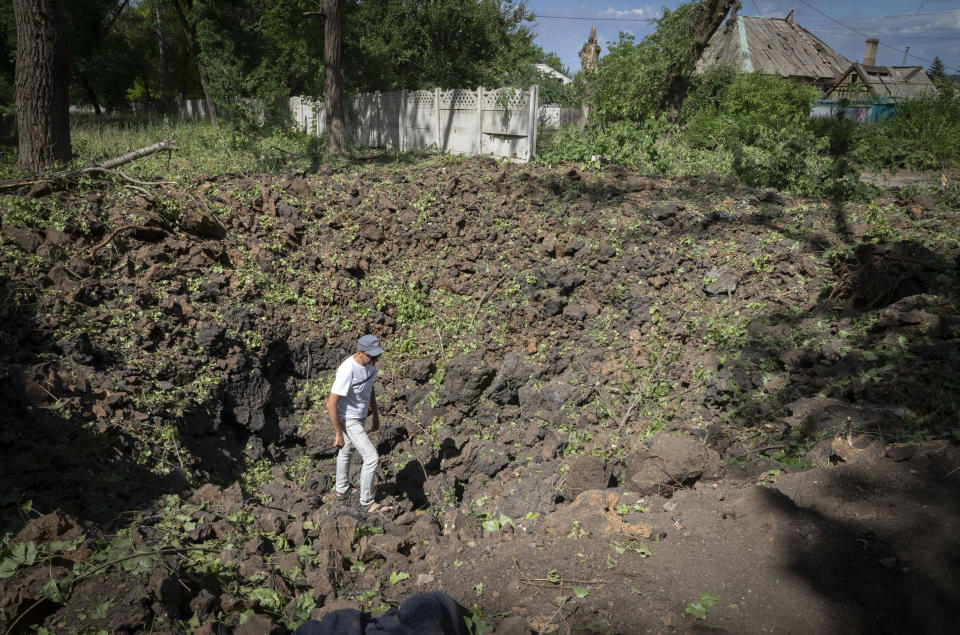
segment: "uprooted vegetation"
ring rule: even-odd
[[[434,157],[404,164],[379,155],[370,160],[303,174],[202,175],[153,190],[85,183],[70,191],[4,196],[2,237],[2,472],[4,526],[0,625],[48,629],[181,630],[217,623],[254,632],[294,627],[314,613],[349,605],[380,612],[418,590],[447,589],[480,622],[520,617],[539,631],[576,627],[628,633],[642,627],[676,628],[708,614],[735,631],[787,615],[741,599],[736,585],[714,610],[716,588],[694,588],[696,575],[670,577],[675,598],[647,588],[653,559],[684,567],[669,544],[717,521],[701,498],[711,485],[726,494],[758,481],[773,496],[808,478],[805,466],[909,461],[904,479],[920,478],[957,457],[948,441],[884,458],[886,444],[958,438],[960,373],[957,267],[960,247],[955,203],[918,188],[859,204],[797,198],[712,175],[667,180],[618,168],[545,167]],[[335,449],[323,406],[337,365],[365,331],[387,343],[377,390],[385,425],[375,438],[382,456],[379,492],[400,508],[392,518],[372,517],[330,500]],[[724,514],[756,540],[763,515],[783,502],[749,492]],[[802,534],[833,540],[830,511],[815,517],[810,507],[793,514]],[[934,598],[949,597],[949,574],[925,580]],[[611,608],[644,596],[651,617]],[[864,563],[892,557],[871,541]]]

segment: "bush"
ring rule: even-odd
[[[936,94],[926,94],[918,98],[907,100],[898,107],[894,116],[877,124],[866,127],[861,141],[854,151],[855,158],[864,165],[876,168],[943,169],[960,166],[960,94],[954,85],[943,85]]]

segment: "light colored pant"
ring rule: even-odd
[[[364,420],[353,418],[347,418],[345,422],[341,422],[344,435],[344,445],[340,450],[337,458],[336,491],[341,494],[347,494],[350,486],[349,479],[349,468],[354,448],[358,451],[363,461],[360,478],[360,505],[367,508],[374,502],[373,487],[375,472],[378,466],[379,456],[375,447],[369,439],[363,427]]]

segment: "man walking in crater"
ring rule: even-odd
[[[349,468],[354,448],[358,451],[362,459],[359,491],[361,508],[374,513],[385,513],[393,508],[374,501],[373,484],[379,458],[377,451],[364,430],[364,423],[369,413],[373,415],[370,431],[378,431],[380,423],[374,387],[374,379],[377,373],[375,363],[384,352],[376,336],[367,334],[357,339],[357,352],[346,358],[338,368],[332,389],[326,404],[329,418],[336,434],[334,445],[340,449],[337,459],[335,497],[342,500],[358,490],[349,483]]]

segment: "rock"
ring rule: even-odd
[[[951,442],[948,440],[937,440],[913,443],[901,444],[895,444],[886,450],[886,456],[895,461],[899,462],[916,458],[927,458],[943,456],[951,447]]]
[[[3,234],[14,242],[24,251],[28,253],[34,253],[43,242],[43,237],[37,232],[31,230],[10,225],[3,225],[2,230]]]
[[[435,369],[435,365],[432,358],[420,358],[411,361],[407,366],[405,371],[406,377],[418,384],[424,384],[430,379]]]
[[[218,240],[222,238],[226,235],[226,230],[216,217],[209,211],[196,208],[190,208],[184,212],[180,222],[180,226],[183,231],[204,238]]]
[[[667,433],[661,433],[653,441],[648,452],[639,452],[627,457],[623,462],[626,471],[625,486],[641,494],[659,494],[668,496],[677,489],[691,485],[699,479],[714,479],[719,477],[721,466],[720,456],[716,451],[704,445],[689,435],[677,436]]]
[[[445,462],[444,469],[457,478],[464,481],[468,480],[473,474],[483,474],[488,477],[494,476],[509,464],[510,456],[500,443],[489,441],[475,441],[471,440],[466,443],[459,456],[449,462]]]
[[[707,278],[713,278],[713,281],[708,284],[704,287],[704,291],[709,295],[731,294],[736,291],[738,285],[739,279],[736,275],[724,269],[713,267],[707,274]]]
[[[457,540],[465,543],[476,539],[480,532],[479,520],[474,516],[465,512],[458,508],[455,508],[444,513],[443,518],[442,534],[445,536],[452,536]]]
[[[81,623],[85,629],[115,633],[139,631],[152,618],[151,596],[142,579],[137,576],[121,571],[115,571],[81,580],[74,586],[66,603],[50,616],[44,624],[51,632],[60,632]]]
[[[678,209],[676,205],[658,205],[646,210],[647,215],[658,221],[665,221],[674,217],[677,215]]]
[[[826,467],[830,465],[832,459],[835,455],[832,446],[833,439],[820,439],[804,456],[804,462],[811,465],[816,465],[822,467]]]
[[[570,505],[561,506],[544,520],[543,529],[548,536],[565,537],[573,531],[589,535],[598,540],[611,539],[649,539],[652,534],[652,526],[645,522],[631,523],[618,513],[616,508],[622,502],[619,494],[613,492],[598,490],[590,490],[580,493]]]
[[[358,547],[358,557],[363,562],[370,562],[376,559],[388,559],[399,552],[403,543],[403,539],[394,535],[381,535],[375,534],[363,536],[360,540]]]
[[[270,508],[261,508],[256,516],[257,520],[256,525],[257,529],[266,533],[274,533],[278,534],[283,533],[287,514],[276,509]],[[278,503],[275,499],[272,504],[283,505],[283,502]]]
[[[333,550],[342,553],[348,553],[352,550],[352,546],[356,530],[359,524],[358,518],[350,515],[342,514],[333,517],[319,516],[314,514],[314,523],[321,523],[319,542],[319,548]]]
[[[885,452],[885,448],[881,442],[861,434],[856,435],[836,437],[831,441],[831,448],[836,455],[845,462],[853,462],[861,460],[861,455],[867,454],[862,459],[865,462],[872,462],[877,460],[883,456]]]
[[[233,630],[234,635],[279,635],[287,631],[269,617],[262,614],[254,613],[246,617],[246,621]]]
[[[267,537],[261,534],[256,534],[248,540],[243,548],[245,552],[252,555],[271,555],[274,551],[274,545]]]
[[[559,431],[553,428],[550,428],[545,431],[542,447],[541,455],[544,460],[550,460],[559,456],[569,443],[568,438]]]
[[[578,322],[583,321],[587,315],[587,311],[581,306],[573,304],[568,304],[563,309],[563,317],[571,321]]]
[[[343,578],[343,556],[334,550],[321,550],[316,557],[308,559],[304,569],[305,581],[313,591],[326,595],[332,595],[339,586]]]
[[[47,544],[56,540],[69,540],[81,536],[84,532],[75,519],[59,510],[55,510],[30,522],[18,532],[11,542],[13,544],[33,542],[38,545]]]
[[[220,598],[214,595],[206,589],[201,589],[199,593],[190,601],[189,606],[193,614],[196,615],[200,622],[204,622],[211,618],[215,617],[220,609]]]
[[[577,405],[582,397],[581,389],[555,379],[542,386],[529,382],[518,390],[518,399],[522,417],[527,420],[538,418],[555,423],[561,420],[565,414],[562,410],[571,408]]]
[[[612,470],[611,466],[601,457],[586,455],[579,455],[572,460],[567,473],[565,494],[570,498],[574,498],[584,491],[589,490],[600,490],[609,487]]]
[[[197,330],[197,344],[206,351],[213,351],[219,347],[225,342],[226,330],[214,321],[202,324]]]
[[[70,358],[76,363],[82,365],[92,365],[96,354],[95,350],[88,336],[85,332],[80,332],[60,339],[57,343],[58,348],[61,350],[62,354]]]
[[[496,503],[497,514],[503,514],[515,520],[521,519],[529,514],[545,515],[555,510],[558,493],[549,480],[545,480],[532,475],[525,475],[515,481],[505,484],[502,497]]]
[[[214,484],[209,483],[202,486],[191,496],[190,500],[194,503],[206,503],[213,508],[226,514],[230,514],[239,509],[243,506],[243,495],[239,483],[235,482],[225,490]]]
[[[466,410],[478,400],[483,391],[493,380],[495,373],[494,369],[485,363],[479,353],[471,353],[451,359],[444,367],[444,381],[443,388],[440,392],[440,405],[455,404],[460,410]]]
[[[486,392],[486,396],[495,403],[500,405],[515,404],[519,403],[519,389],[529,380],[533,373],[533,368],[525,363],[525,357],[518,353],[510,353],[505,358],[500,368]]]

